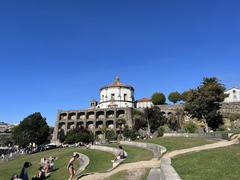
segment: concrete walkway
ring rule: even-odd
[[[184,154],[190,152],[197,152],[199,151],[212,149],[217,148],[228,146],[238,143],[238,140],[236,139],[234,139],[230,141],[224,140],[219,141],[215,143],[209,144],[204,145],[191,148],[178,150],[173,151],[169,152],[168,152],[162,157],[171,158],[178,155]]]

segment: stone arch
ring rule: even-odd
[[[115,114],[113,110],[109,110],[108,112],[107,110],[107,118],[114,118],[114,114]]]
[[[85,112],[79,112],[77,118],[78,119],[82,120],[86,119]]]
[[[84,122],[83,121],[79,121],[78,123],[77,121],[77,128],[84,127]]]
[[[68,130],[73,129],[74,129],[74,122],[68,122],[67,128]]]
[[[60,117],[59,119],[62,120],[66,120],[67,118],[67,113],[62,113],[61,112]]]
[[[94,111],[89,111],[91,112],[87,112],[87,119],[94,119]]]
[[[95,122],[97,123],[96,124],[95,127],[99,129],[103,128],[104,122],[99,120]]]
[[[99,111],[97,112],[96,113],[96,119],[104,119],[104,111]]]
[[[66,124],[65,122],[64,122],[60,122],[58,126],[59,131],[61,129],[63,129],[64,131]]]
[[[91,130],[94,129],[94,125],[93,121],[87,121],[86,126],[86,128]]]
[[[70,114],[69,112],[69,120],[75,120],[76,118],[76,113],[75,112],[71,112]]]
[[[124,118],[125,112],[124,110],[118,110],[117,113],[117,118]]]
[[[110,120],[106,121],[106,127],[112,129],[114,129],[114,120]]]

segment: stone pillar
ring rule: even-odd
[[[57,115],[54,129],[52,138],[51,142],[57,144],[59,143],[58,138],[59,125],[60,113],[59,111],[57,114]]]
[[[65,127],[64,130],[66,136],[67,133],[68,125],[68,121],[69,113],[67,111],[67,117],[65,121]]]

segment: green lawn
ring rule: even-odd
[[[151,160],[153,157],[153,153],[150,151],[143,148],[138,148],[138,147],[122,145],[123,149],[127,152],[128,156],[123,162],[124,163],[128,163],[140,161],[144,161]],[[116,144],[111,144],[109,146],[113,147],[117,147],[120,145]]]
[[[161,137],[157,138],[149,139],[145,140],[141,140],[144,142],[152,143],[161,145],[167,148],[167,151],[173,151],[173,150],[189,148],[202,145],[216,142],[216,141],[204,138],[195,138],[177,137]]]
[[[183,180],[203,180],[207,179],[212,180],[240,180],[240,172],[239,168],[240,162],[240,145],[232,145],[232,146],[203,151],[199,152],[182,155],[176,157],[172,159],[172,164]]]
[[[24,162],[27,161],[31,162],[33,165],[29,170],[29,177],[32,177],[37,171],[41,157],[45,157],[54,156],[58,157],[58,159],[55,163],[55,167],[59,169],[53,172],[52,171],[50,178],[47,179],[51,180],[55,179],[62,180],[66,180],[68,177],[68,172],[66,167],[69,160],[73,152],[78,152],[82,153],[86,155],[90,158],[90,163],[85,172],[103,172],[110,168],[112,166],[111,159],[113,159],[113,155],[109,153],[104,152],[95,150],[84,149],[80,148],[63,148],[61,149],[56,149],[42,152],[30,155],[26,155],[18,158],[12,161],[10,161],[6,163],[0,164],[0,179],[3,180],[9,180],[12,174],[16,173],[20,174],[21,169]],[[76,161],[75,167],[79,168],[79,165]]]

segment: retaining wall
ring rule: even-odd
[[[120,144],[125,145],[134,146],[147,149],[153,152],[155,158],[161,158],[159,157],[167,151],[165,147],[155,144],[147,143],[140,142],[130,141],[120,141]]]

